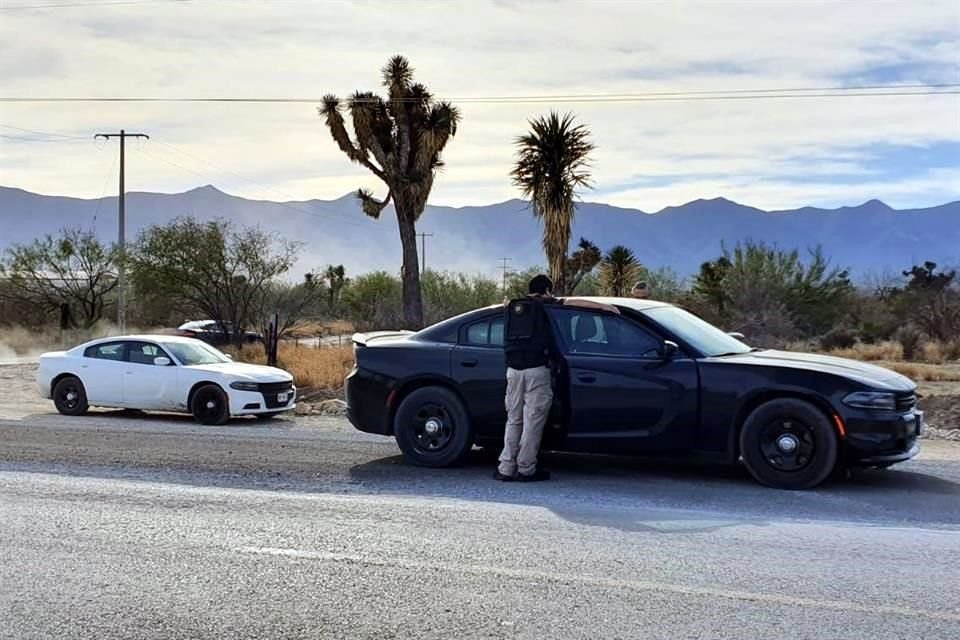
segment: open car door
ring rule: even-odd
[[[696,361],[679,351],[665,355],[663,338],[629,318],[592,309],[564,306],[548,309],[564,362],[562,391],[568,404],[566,438],[568,447],[583,451],[600,450],[609,451],[612,443],[628,452],[696,449],[695,440],[698,418],[698,375]]]

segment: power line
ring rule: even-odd
[[[110,176],[111,176],[116,165],[117,158],[116,156],[112,156],[111,166],[106,175],[103,185],[100,198],[98,198],[96,207],[91,226],[93,232],[95,229],[96,221],[105,196]]]
[[[624,94],[590,94],[451,97],[448,101],[464,104],[534,104],[558,102],[569,103],[608,103],[747,100],[794,99],[815,99],[865,97],[960,95],[960,82],[928,85],[885,85],[854,87],[838,87],[728,90],[656,92]],[[36,97],[2,96],[0,102],[11,103],[219,103],[242,104],[322,104],[323,97],[93,97],[70,97],[58,96]],[[379,99],[360,99],[351,102],[364,103],[377,103]],[[414,99],[400,99],[399,102],[412,102]]]

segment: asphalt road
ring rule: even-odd
[[[464,469],[424,470],[405,465],[391,441],[356,433],[337,419],[277,421],[268,426],[245,422],[210,429],[179,417],[130,418],[119,413],[100,413],[77,420],[41,414],[0,422],[0,636],[4,638],[590,638],[957,638],[960,628],[960,445],[928,441],[920,458],[885,472],[871,472],[809,492],[786,492],[760,488],[743,471],[590,456],[546,456],[557,479],[540,485],[502,485],[491,480],[492,464],[478,453]]]

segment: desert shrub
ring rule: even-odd
[[[914,360],[920,345],[921,335],[920,331],[910,325],[906,325],[897,330],[895,334],[895,339],[899,342],[902,347],[903,357],[906,360]]]
[[[840,327],[832,330],[823,336],[820,340],[820,348],[825,351],[831,351],[837,349],[851,349],[857,342],[857,332],[848,328]]]
[[[828,260],[819,249],[811,251],[808,260],[803,260],[797,250],[787,251],[761,243],[747,242],[731,250],[724,249],[724,255],[714,261],[703,264],[693,284],[692,294],[711,306],[717,317],[730,319],[741,331],[747,332],[746,322],[753,316],[766,327],[763,334],[782,341],[798,337],[821,335],[829,331],[850,312],[853,290],[846,271],[831,266]]]
[[[956,361],[960,360],[960,339],[955,339],[948,342],[944,343],[944,350],[945,356],[948,361]]]

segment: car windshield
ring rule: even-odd
[[[643,310],[646,315],[685,342],[707,356],[714,356],[731,355],[750,352],[751,348],[742,342],[694,315],[678,307],[666,306]]]
[[[169,343],[164,343],[164,347],[170,351],[182,365],[187,366],[213,364],[230,362],[230,359],[218,350],[202,342],[171,342]]]

